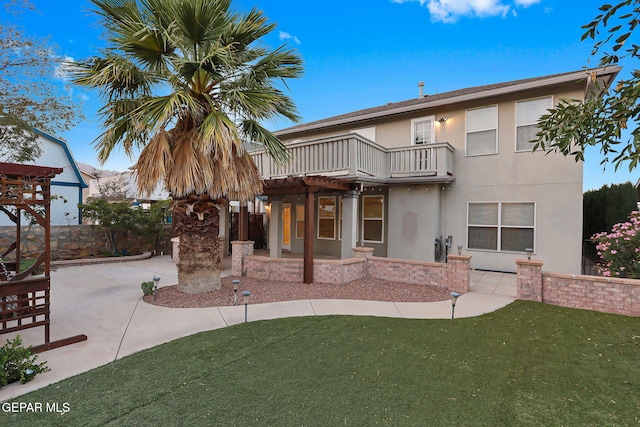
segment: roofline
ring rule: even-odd
[[[36,133],[62,146],[66,155],[69,159],[72,167],[77,178],[82,188],[87,188],[89,187],[85,181],[75,160],[66,142],[62,140],[52,136],[38,129],[33,129]]]
[[[496,87],[451,97],[440,97],[433,102],[429,102],[429,97],[424,98],[425,102],[397,107],[375,112],[366,113],[367,109],[362,110],[363,114],[334,119],[329,118],[280,130],[273,133],[278,137],[311,131],[374,119],[392,116],[447,105],[471,101],[478,99],[504,95],[542,87],[571,82],[577,80],[587,79],[593,72],[598,77],[608,74],[612,76],[607,83],[607,85],[613,81],[622,67],[618,66],[608,66],[565,73],[528,79],[512,81],[516,84],[510,84],[506,86]],[[506,84],[511,82],[502,82]]]

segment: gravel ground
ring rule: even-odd
[[[219,291],[193,295],[179,292],[175,286],[160,287],[157,291],[156,302],[151,294],[144,297],[145,302],[160,306],[176,308],[194,308],[224,306],[233,306],[233,279],[240,279],[240,284],[238,292],[238,302],[242,303],[241,292],[245,290],[251,291],[251,304],[298,300],[321,299],[348,299],[395,302],[430,302],[447,300],[451,297],[447,288],[424,285],[406,284],[374,279],[358,280],[345,284],[338,285],[326,284],[311,284],[284,282],[273,282],[265,280],[243,277],[228,276],[221,279],[222,286]]]

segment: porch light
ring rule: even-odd
[[[156,293],[160,279],[161,279],[161,277],[157,275],[154,275],[153,278],[154,288],[153,286],[154,301],[156,301],[157,294]]]
[[[237,294],[240,281],[239,279],[236,279],[232,280],[234,296],[234,306],[237,305]]]
[[[245,305],[245,324],[248,320],[248,305],[251,293],[249,292],[251,291],[243,291],[242,293],[244,305]]]
[[[457,244],[458,255],[461,255],[461,253],[463,246],[464,245],[460,244],[458,246]]]
[[[526,248],[525,250],[527,255],[527,259],[530,260],[531,260],[532,255],[533,253],[533,249],[531,248]]]
[[[448,119],[448,117],[441,117],[439,120],[440,123],[445,123]]]
[[[454,319],[454,315],[455,307],[457,300],[460,295],[460,293],[456,292],[451,292],[450,297],[451,295],[452,311],[452,317],[450,318]]]

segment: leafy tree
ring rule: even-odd
[[[604,157],[602,164],[612,163],[616,169],[627,162],[630,170],[634,169],[640,160],[640,130],[639,126],[640,112],[640,70],[632,69],[629,78],[619,80],[616,86],[606,91],[599,87],[583,101],[569,100],[561,100],[556,108],[551,109],[549,114],[542,116],[539,131],[535,140],[534,149],[557,152],[574,157],[576,161],[584,160],[584,151],[589,146],[599,147]],[[634,61],[640,59],[639,46],[633,42],[631,37],[640,21],[640,0],[624,0],[615,5],[605,4],[600,7],[600,14],[595,17],[593,21],[583,26],[584,32],[582,40],[589,39],[596,40],[591,55],[600,55],[600,66],[608,66],[618,64],[621,59],[626,58]],[[628,140],[624,136],[627,126],[631,126]]]
[[[79,206],[84,216],[94,221],[93,227],[102,229],[107,242],[105,249],[113,255],[118,255],[124,252],[121,242],[123,238],[133,234],[154,242],[154,246],[158,247],[159,241],[164,231],[165,217],[169,201],[161,201],[153,204],[149,210],[132,207],[131,202],[123,201],[112,203],[104,199],[93,199]]]
[[[268,153],[279,162],[288,160],[287,148],[259,122],[282,116],[294,121],[298,119],[293,101],[275,86],[275,82],[298,77],[302,71],[302,62],[297,54],[283,46],[270,51],[261,39],[275,29],[275,24],[269,24],[261,11],[254,9],[245,14],[231,11],[231,0],[92,0],[106,30],[107,48],[100,56],[76,62],[75,83],[100,89],[106,103],[101,112],[105,131],[97,140],[100,161],[106,161],[115,146],[121,146],[130,156],[136,148],[143,148],[134,167],[139,191],[144,194],[150,193],[162,180],[174,201],[173,216],[176,231],[180,236],[180,260],[178,264],[178,289],[191,294],[220,289],[220,262],[218,249],[219,211],[223,199],[247,201],[262,191],[259,173],[251,157],[242,145],[244,140],[263,144]]]
[[[0,22],[0,156],[8,161],[23,162],[36,159],[41,153],[36,129],[55,135],[68,129],[79,118],[79,114],[60,84],[54,81],[53,75],[61,65],[61,60],[48,40],[31,37],[15,24],[8,22]],[[5,6],[12,15],[24,8],[33,8],[29,1],[14,1]]]
[[[637,191],[631,182],[621,184],[604,185],[600,189],[585,192],[583,199],[583,214],[584,218],[583,225],[583,239],[590,239],[594,234],[610,230],[614,224],[625,222],[631,212],[637,209]]]

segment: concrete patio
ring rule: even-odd
[[[170,286],[177,282],[176,268],[169,255],[140,261],[65,267],[52,271],[51,324],[51,341],[81,334],[89,336],[86,341],[41,353],[38,361],[46,361],[51,371],[37,376],[32,382],[25,384],[14,383],[0,389],[0,401],[4,401],[105,364],[139,351],[198,332],[226,327],[244,322],[244,306],[234,306],[203,308],[176,309],[153,306],[142,301],[141,282],[150,280],[155,274],[161,277],[160,286]],[[303,300],[254,305],[249,307],[249,321],[288,317],[342,314],[411,318],[436,318],[447,319],[451,317],[451,301],[423,303],[402,303],[350,300]],[[472,271],[470,292],[460,297],[456,306],[456,317],[470,317],[493,311],[512,302],[516,296],[515,274]],[[43,327],[21,332],[25,345],[37,345],[43,343]],[[228,259],[225,259],[223,275],[230,275]],[[13,333],[2,338],[13,338]]]

